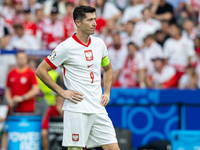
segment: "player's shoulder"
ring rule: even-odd
[[[98,44],[104,44],[104,42],[101,38],[94,36],[91,35],[90,37],[93,44],[94,43],[98,42]]]

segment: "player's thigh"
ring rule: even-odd
[[[64,111],[64,121],[63,140],[62,145],[65,147],[85,147],[87,139],[88,139],[89,134],[91,126],[89,123],[88,118],[88,116],[84,114],[80,113],[72,112],[68,111]]]
[[[120,150],[120,149],[117,143],[114,143],[110,144],[100,146],[104,149],[102,150]]]
[[[107,145],[115,143],[117,143],[117,140],[115,130],[111,121],[106,112],[101,114],[95,114],[95,118],[93,123],[89,138],[88,137],[87,146],[88,148],[101,146],[103,145]]]

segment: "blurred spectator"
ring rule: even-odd
[[[25,0],[23,4],[23,9],[26,9],[24,10],[29,9],[30,9],[30,12],[32,17],[30,18],[34,19],[35,17],[35,11],[38,9],[42,9],[42,7],[43,7],[41,3],[37,2],[37,0]]]
[[[194,45],[196,51],[199,47],[200,49],[200,35],[198,38],[197,36],[194,40]]]
[[[152,2],[152,6],[151,10],[153,14],[153,17],[156,19],[160,20],[164,20],[171,21],[173,17],[173,8],[170,4],[165,1],[167,0],[156,0]]]
[[[119,81],[118,83],[118,78],[124,65],[125,60],[127,56],[127,49],[126,47],[122,45],[120,36],[118,31],[116,31],[113,35],[113,44],[108,50],[108,56],[110,59],[113,69],[114,74],[113,85],[116,86],[120,86]]]
[[[98,36],[102,39],[103,39],[107,47],[107,49],[113,45],[113,41],[112,36],[113,32],[116,30],[116,26],[114,21],[112,20],[107,20],[106,22],[106,26],[103,30],[101,34]]]
[[[110,19],[115,21],[119,19],[121,17],[121,13],[119,9],[114,5],[114,3],[104,0],[96,0],[96,11],[97,17],[101,17],[106,20],[109,20]]]
[[[198,88],[200,89],[200,45],[199,46],[198,48],[196,48],[196,55],[197,55],[197,66],[196,66],[196,71],[198,75],[198,82],[197,83]],[[199,41],[200,42],[200,41]],[[199,44],[200,44],[200,43]]]
[[[73,18],[73,16],[74,4],[71,2],[66,2],[65,7],[66,5],[66,10],[67,14],[63,19],[64,28],[65,34],[65,38],[68,38],[69,37],[75,32],[76,28]]]
[[[134,34],[134,30],[135,22],[134,22],[130,20],[125,24],[125,32],[122,32],[121,34],[122,44],[126,46],[127,44],[131,42],[135,43],[136,40]]]
[[[65,99],[58,95],[56,97],[56,105],[54,106],[50,106],[46,113],[46,114],[43,120],[42,127],[42,146],[44,150],[49,150],[49,140],[48,133],[49,125],[49,121],[50,117],[59,117],[57,116],[63,117],[64,111],[63,112],[62,107],[64,103],[64,101]]]
[[[137,48],[135,44],[133,43],[128,43],[128,56],[126,58],[124,66],[122,68],[121,75],[120,73],[119,80],[120,86],[125,87],[136,87],[140,86],[141,87],[145,87],[144,78],[144,74],[145,64],[143,60],[144,60],[142,56],[138,51],[137,53]]]
[[[170,37],[169,32],[169,25],[170,25],[169,21],[163,20],[161,22],[161,30],[156,31],[155,36],[157,42],[163,47],[164,44],[166,40]]]
[[[49,18],[51,18],[51,13],[52,11],[56,6],[58,14],[58,18],[61,19],[65,16],[63,15],[66,15],[66,11],[65,6],[66,0],[50,0],[46,1],[43,3],[44,7],[44,15]]]
[[[153,64],[152,59],[156,57],[155,56],[159,55],[160,56],[164,56],[164,54],[162,48],[155,40],[155,39],[154,35],[148,35],[144,40],[144,45],[145,45],[144,49],[141,50],[142,56],[143,54],[144,60],[142,61],[144,61],[146,65],[147,75],[145,76],[152,76],[155,71]]]
[[[29,34],[35,36],[36,36],[36,25],[31,19],[30,9],[28,8],[29,9],[25,9],[24,12],[24,20],[23,25],[25,34]]]
[[[18,52],[16,56],[17,60],[17,68],[14,69],[9,72],[7,79],[7,81],[5,93],[5,97],[11,110],[18,112],[24,113],[25,112],[34,112],[34,99],[35,97],[39,92],[38,84],[37,83],[35,73],[28,67],[27,66],[28,59],[27,55],[24,52],[20,51],[22,52]],[[7,149],[7,132],[5,132],[3,133],[2,142],[2,149]]]
[[[195,70],[195,66],[191,65],[187,66],[185,70],[185,74],[180,78],[179,83],[179,88],[184,89],[195,89],[197,88],[198,78],[199,78],[198,75]]]
[[[170,33],[171,37],[165,42],[164,47],[164,51],[167,58],[168,63],[176,68],[179,73],[179,78],[183,74],[186,67],[190,64],[191,64],[191,58],[195,55],[194,46],[191,40],[189,40],[181,35],[181,30],[179,26],[175,24],[171,24],[169,28]]]
[[[14,68],[14,67],[16,64],[16,59],[15,55],[11,54],[2,54],[4,55],[0,55],[0,66],[1,70],[0,77],[0,88],[3,88],[4,90],[6,83],[5,85],[6,79],[7,74],[10,69]],[[1,38],[0,36],[0,49],[7,50],[12,50],[12,47],[9,45],[10,41],[10,36],[7,28],[5,26],[4,29],[4,34]]]
[[[36,33],[36,39],[40,48],[42,48],[42,38],[43,30],[46,24],[50,24],[50,19],[44,17],[43,10],[44,9],[36,9],[36,17],[35,15],[36,21],[36,30],[37,28]]]
[[[22,24],[24,22],[24,18],[23,9],[22,0],[14,0],[15,15],[14,16],[12,22],[13,25],[18,24]]]
[[[17,59],[17,68],[14,69],[9,72],[7,80],[5,95],[6,100],[7,100],[10,107],[11,108],[15,108],[14,110],[17,112],[33,112],[34,110],[34,97],[38,94],[39,90],[35,75],[33,71],[28,67],[27,66],[28,58],[24,51],[23,53],[22,51],[20,52],[18,52],[16,57]]]
[[[13,0],[5,0],[2,6],[0,4],[0,16],[2,16],[5,20],[5,22],[11,25],[12,24],[12,20],[14,16],[15,12],[13,5]]]
[[[58,11],[57,7],[53,7],[51,13],[51,21],[47,24],[45,24],[45,28],[43,28],[42,43],[42,47],[43,49],[47,49],[51,50],[53,49],[60,43],[64,40],[64,29],[63,22],[58,19]]]
[[[14,35],[11,39],[11,43],[10,43],[12,47],[18,50],[38,50],[40,48],[39,45],[36,40],[34,36],[27,34],[24,33],[24,29],[22,25],[20,24],[16,24],[15,26],[14,24],[14,28],[16,35]]]
[[[182,12],[185,6],[185,0],[166,0],[167,2],[168,3],[172,5],[173,7],[174,12],[175,16],[180,14],[181,10]]]
[[[154,65],[155,71],[152,77],[152,78],[149,83],[149,87],[158,88],[170,88],[177,87],[178,83],[178,80],[175,68],[171,66],[167,65],[165,65],[165,61],[163,56],[161,56],[157,55],[156,57],[152,59]]]
[[[150,34],[154,34],[157,30],[161,29],[161,25],[160,21],[157,20],[152,18],[151,15],[150,8],[146,7],[148,8],[146,8],[142,11],[143,17],[144,18],[140,21],[136,23],[134,31],[134,35],[136,36],[135,38],[137,39],[136,44],[139,48],[140,47],[143,45],[143,40],[146,36]]]
[[[126,8],[123,14],[122,19],[122,24],[126,24],[129,20],[133,20],[134,22],[138,22],[141,18],[142,20],[142,11],[145,7],[145,6],[142,2],[142,0],[131,0],[131,5],[127,7]]]
[[[170,36],[166,36],[166,35],[162,30],[158,30],[157,32],[156,30],[155,37],[155,38],[158,44],[160,44],[163,48],[163,46],[165,42],[169,37]]]
[[[184,31],[183,29],[182,35],[187,38],[188,38],[193,41],[194,41],[194,40],[196,37],[198,32],[197,28],[196,28],[194,23],[191,19],[187,18],[184,22],[183,27]]]
[[[122,11],[126,10],[124,9],[129,5],[129,1],[131,0],[113,0],[115,4],[117,7],[118,8]],[[92,0],[94,1],[96,0]]]
[[[186,2],[186,10],[192,15],[196,16],[196,18],[200,10],[200,1],[198,0],[185,0]]]

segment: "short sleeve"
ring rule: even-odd
[[[106,46],[104,42],[102,40],[103,44],[103,48],[102,55],[102,59],[108,55],[107,47]]]
[[[54,70],[62,64],[67,58],[67,49],[63,42],[62,43],[58,45],[55,49],[55,50],[52,51],[49,56],[46,57],[45,60]]]

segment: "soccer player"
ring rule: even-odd
[[[95,32],[96,20],[95,8],[88,6],[79,6],[74,9],[73,16],[77,29],[77,33],[60,44],[54,50],[39,66],[36,71],[36,75],[50,88],[62,97],[66,99],[63,106],[64,114],[64,124],[63,141],[62,145],[66,147],[70,150],[82,150],[82,148],[86,146],[89,148],[101,146],[105,150],[119,150],[115,132],[112,123],[107,114],[105,107],[109,101],[111,85],[112,84],[113,70],[107,55],[107,49],[103,41],[99,37],[89,36]],[[54,82],[47,72],[58,67],[62,69],[64,76],[64,82],[68,90],[64,90]],[[101,65],[104,70],[104,93],[102,94],[100,83],[101,83]]]

